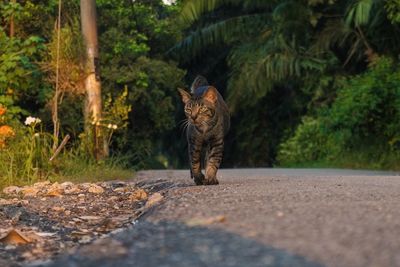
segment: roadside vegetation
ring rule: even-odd
[[[182,106],[175,89],[179,87],[187,87],[197,74],[202,74],[221,91],[230,106],[232,115],[232,129],[226,140],[224,167],[319,166],[376,169],[400,169],[400,72],[399,67],[400,5],[398,1],[360,0],[349,1],[327,0],[296,0],[274,1],[242,0],[181,0],[164,3],[160,0],[96,0],[99,53],[98,60],[102,107],[101,119],[92,120],[85,114],[86,46],[81,27],[80,0],[62,1],[59,14],[59,0],[21,1],[6,0],[0,3],[0,185],[23,184],[46,180],[92,180],[131,177],[134,170],[146,168],[179,168],[187,166],[186,149],[180,122],[183,118]],[[98,148],[104,149],[104,157],[97,157]]]

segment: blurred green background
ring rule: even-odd
[[[232,127],[227,139],[223,167],[336,167],[378,169],[400,169],[400,70],[399,66],[400,38],[400,1],[359,0],[355,1],[317,0],[268,1],[262,0],[181,0],[164,2],[160,0],[97,0],[97,24],[99,37],[100,67],[105,119],[119,127],[110,137],[110,158],[115,166],[133,169],[158,168],[188,168],[185,136],[180,123],[184,119],[183,106],[177,92],[178,87],[188,88],[195,75],[201,74],[217,87],[231,108]],[[25,131],[23,123],[27,116],[40,117],[42,132],[52,132],[51,109],[50,103],[54,93],[56,38],[56,25],[58,0],[4,0],[0,4],[0,104],[8,110],[0,121],[0,125],[11,125],[16,134],[0,152],[4,156],[0,169],[10,177],[10,161],[15,157],[12,151],[18,149],[18,135]],[[83,44],[81,34],[79,0],[62,1],[60,61],[60,74],[63,95],[59,110],[61,136],[68,134],[72,137],[64,152],[80,159],[86,157],[81,141],[84,132],[82,74]],[[52,170],[53,174],[72,167],[64,167],[68,160],[61,161]],[[9,27],[12,19],[16,32],[10,37]],[[43,164],[32,168],[45,168]]]

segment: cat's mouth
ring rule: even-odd
[[[189,120],[190,124],[197,126],[201,125],[202,124],[198,121],[194,120],[191,118]]]

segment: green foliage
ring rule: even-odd
[[[160,145],[164,134],[175,126],[175,121],[174,117],[175,109],[174,99],[177,99],[176,87],[180,86],[180,81],[185,73],[179,69],[175,65],[158,60],[141,57],[129,68],[129,71],[124,72],[123,83],[127,85],[129,94],[128,103],[133,106],[129,118],[128,132],[117,136],[116,144],[118,149],[127,153],[134,151],[132,158],[132,163],[141,165],[146,158],[152,158],[156,152],[157,145]]]
[[[0,55],[0,94],[4,94],[9,93],[13,94],[18,98],[23,93],[30,94],[29,89],[33,88],[37,83],[35,79],[40,73],[38,66],[33,62],[36,60],[39,53],[44,47],[42,41],[39,37],[31,37],[24,40],[16,38],[10,38],[6,36],[5,32],[0,29],[0,51],[3,51]]]
[[[101,162],[96,162],[89,154],[82,137],[83,127],[82,109],[84,100],[83,75],[84,48],[80,34],[79,1],[64,1],[62,8],[59,65],[59,87],[61,95],[59,106],[60,132],[62,136],[68,134],[72,137],[64,150],[50,164],[49,159],[53,152],[50,146],[52,139],[47,132],[51,124],[51,102],[55,85],[57,49],[57,40],[54,28],[59,1],[31,1],[27,0],[14,4],[9,1],[0,2],[0,104],[7,107],[8,120],[17,133],[5,150],[0,153],[1,184],[20,183],[27,183],[42,179],[61,179],[66,177],[103,178],[108,173],[115,178],[115,174],[119,174],[121,167],[146,166],[155,162],[165,162],[165,146],[163,140],[168,132],[175,126],[176,87],[180,84],[185,72],[177,67],[176,63],[164,59],[164,52],[175,43],[181,34],[179,26],[175,21],[174,16],[178,10],[177,6],[164,6],[160,0],[146,1],[97,1],[101,75],[103,89],[104,119],[100,122],[105,135],[111,144],[111,157]],[[22,125],[19,121],[22,115],[40,115],[43,121],[39,130],[36,125],[35,131]],[[12,15],[15,25],[15,38],[9,38],[6,33]]]
[[[1,149],[0,158],[0,170],[3,170],[0,179],[0,184],[16,184],[29,183],[48,178],[49,173],[47,171],[49,168],[48,156],[51,152],[52,137],[41,130],[41,121],[36,118],[28,117],[31,118],[30,124],[26,121],[27,126],[17,125],[14,126],[16,134],[6,146],[5,148]]]
[[[90,181],[127,178],[132,176],[132,171],[128,171],[126,167],[127,164],[126,159],[112,157],[101,162],[99,162],[88,156],[87,150],[85,151],[81,150],[82,146],[79,142],[75,142],[75,145],[64,151],[60,154],[52,161],[49,160],[54,153],[52,149],[53,140],[53,136],[43,130],[42,122],[39,118],[29,117],[25,119],[25,126],[17,122],[9,122],[13,127],[15,134],[7,141],[5,146],[0,146],[0,188],[9,185],[23,185],[45,180],[58,181],[66,180],[81,181]]]
[[[388,14],[388,18],[393,22],[391,23],[399,23],[400,21],[400,1],[398,0],[387,0],[385,4],[385,9],[386,9]]]
[[[313,118],[308,117],[304,117],[301,124],[297,128],[294,135],[285,142],[280,145],[277,160],[282,164],[290,165],[293,164],[317,161],[327,156],[327,143],[326,136],[322,133],[320,121]]]
[[[344,164],[343,159],[350,159],[350,162],[356,162],[359,166],[372,166],[376,168],[398,168],[398,165],[390,165],[399,157],[400,127],[399,121],[400,117],[400,70],[394,61],[384,57],[379,59],[364,73],[353,77],[345,78],[340,81],[336,99],[330,107],[320,108],[317,117],[304,119],[302,123],[291,137],[281,145],[278,158],[281,164],[290,164],[314,161],[323,161]],[[370,159],[373,151],[375,164],[371,165]],[[351,157],[356,158],[351,161]]]
[[[80,177],[82,173],[96,173],[105,168],[117,171],[121,166],[138,168],[179,167],[187,161],[184,136],[177,122],[183,118],[182,104],[176,92],[176,87],[185,87],[184,77],[188,72],[186,84],[196,74],[203,74],[217,87],[227,100],[232,112],[232,128],[228,137],[224,162],[228,166],[247,166],[300,165],[306,162],[315,164],[354,167],[394,167],[399,156],[400,137],[399,114],[399,72],[396,59],[399,54],[399,1],[358,0],[350,1],[324,0],[289,0],[281,1],[247,0],[182,0],[171,6],[164,5],[161,0],[97,0],[100,71],[103,94],[104,118],[100,123],[110,142],[111,159],[104,162],[95,162],[88,153],[81,134],[84,126],[82,112],[84,98],[83,81],[84,48],[80,33],[79,0],[63,1],[61,23],[61,43],[59,83],[61,94],[59,112],[61,137],[69,133],[72,137],[66,148],[53,163],[49,163],[51,137],[46,133],[52,124],[51,105],[55,82],[56,50],[56,35],[54,29],[57,14],[58,0],[26,0],[15,3],[3,0],[0,5],[0,105],[7,107],[6,122],[17,132],[16,136],[0,156],[1,179],[17,182],[18,176],[24,176],[20,183],[46,178],[57,179],[61,176]],[[21,124],[21,118],[29,115],[40,116],[43,121],[41,130],[28,128]],[[11,39],[7,33],[12,16],[15,24],[15,36]],[[170,59],[179,60],[180,65]],[[33,140],[31,136],[39,133]]]
[[[101,72],[103,92],[113,96],[117,95],[127,88],[128,97],[126,104],[132,107],[128,120],[127,128],[114,134],[115,138],[111,148],[114,153],[126,155],[130,164],[139,168],[151,166],[161,166],[159,159],[165,157],[171,144],[162,141],[175,126],[175,117],[177,97],[176,88],[182,85],[182,80],[185,72],[177,67],[176,63],[164,59],[163,52],[173,45],[181,34],[173,18],[173,14],[177,12],[176,7],[166,7],[159,1],[136,1],[133,5],[125,1],[115,1],[103,0],[97,2],[99,10],[98,24],[99,22]]]

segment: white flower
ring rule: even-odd
[[[39,133],[35,133],[34,136],[38,138],[40,135]]]
[[[109,124],[108,123],[107,128],[111,129],[113,127],[111,126],[113,125]]]
[[[175,0],[163,0],[163,3],[166,5],[171,5],[175,3],[177,1]]]
[[[112,124],[112,127],[114,130],[118,128],[118,126],[114,124],[113,126]]]
[[[41,123],[41,120],[38,118],[33,117],[29,116],[30,117],[27,117],[24,123],[26,124],[24,125],[28,125]]]

